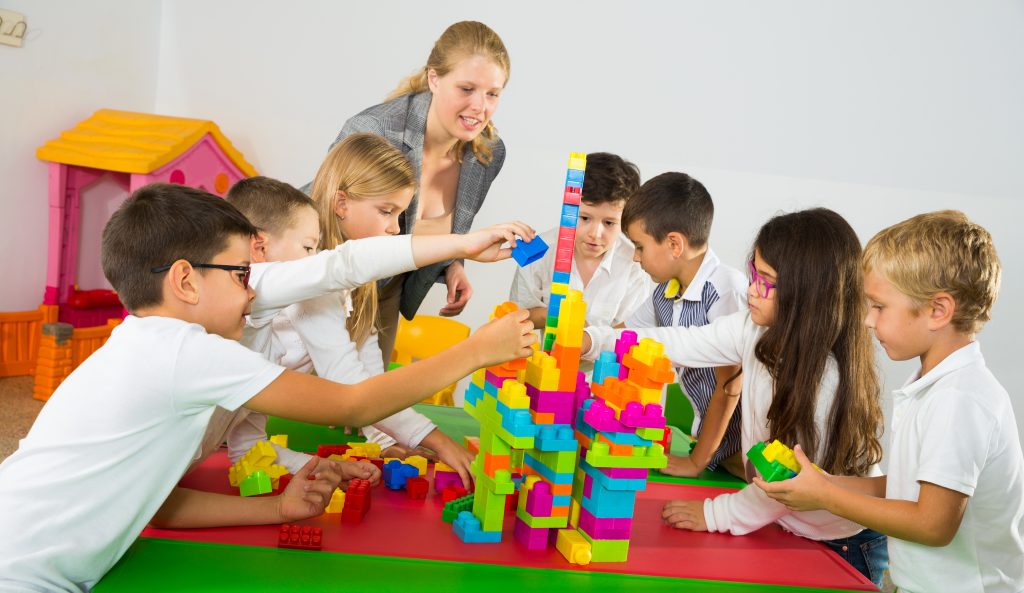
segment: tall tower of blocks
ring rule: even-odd
[[[578,368],[586,308],[581,292],[568,289],[585,160],[584,154],[574,153],[570,156],[544,349],[525,358],[475,372],[465,396],[465,409],[480,422],[480,451],[471,468],[477,477],[472,512],[462,512],[455,523],[455,533],[466,542],[498,542],[501,538],[506,497],[519,489],[514,535],[528,549],[542,549],[554,544],[571,563],[626,561],[636,493],[645,488],[648,469],[664,467],[667,461],[660,441],[666,426],[660,402],[661,387],[675,376],[660,344],[646,339],[637,344],[635,333],[625,331],[613,351],[601,353],[590,383]],[[493,316],[500,317],[517,308],[512,302],[498,305]]]

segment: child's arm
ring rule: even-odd
[[[267,416],[256,412],[250,412],[242,421],[232,428],[227,437],[228,451],[229,460],[236,462],[258,442],[269,440],[266,430]],[[277,454],[276,463],[285,467],[289,472],[294,474],[308,462],[313,456],[286,448],[274,443],[270,443]]]
[[[315,457],[299,470],[280,495],[272,497],[241,497],[176,487],[152,519],[150,524],[162,528],[197,528],[226,526],[270,524],[296,521],[320,515],[340,482],[341,476],[334,462],[321,465],[313,480],[307,478],[317,465]]]
[[[721,443],[740,398],[739,388],[740,378],[736,377],[727,388],[726,383],[741,371],[739,366],[726,366],[715,368],[717,383],[716,388],[710,399],[704,418],[702,419],[700,435],[692,452],[687,457],[669,456],[668,466],[660,471],[667,474],[677,476],[695,477],[708,466]]]
[[[637,334],[638,339],[651,338],[663,344],[665,354],[674,366],[699,367],[714,367],[741,364],[745,334],[751,331],[746,326],[751,323],[748,313],[737,313],[716,319],[707,325],[696,327],[669,327],[627,328]],[[601,351],[612,350],[622,330],[590,326],[585,328],[581,348],[583,358],[594,361]]]
[[[332,425],[364,426],[378,421],[418,402],[479,368],[531,355],[530,345],[538,341],[525,311],[517,311],[487,324],[467,339],[434,356],[366,380],[354,385],[342,385],[323,379],[289,371],[284,372],[246,403],[246,407],[264,413],[307,422]],[[294,393],[303,393],[303,397],[295,397]]]
[[[255,326],[265,323],[286,306],[338,290],[353,289],[368,282],[397,275],[429,264],[456,258],[468,258],[483,262],[501,261],[511,256],[511,247],[500,247],[507,242],[514,246],[517,235],[529,242],[535,235],[533,229],[521,222],[496,225],[464,235],[459,234],[418,236],[376,237],[345,242],[334,249],[296,260],[254,265],[251,283],[256,295],[251,306],[251,321]]]
[[[959,528],[969,497],[965,494],[921,480],[918,501],[886,499],[859,493],[843,487],[849,480],[840,485],[815,470],[807,471],[811,463],[798,445],[794,450],[802,471],[794,478],[770,484],[756,477],[755,484],[771,497],[781,502],[793,510],[811,510],[820,508],[890,536],[928,546],[944,546],[950,543]],[[870,485],[877,488],[877,479]]]

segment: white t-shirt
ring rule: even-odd
[[[644,300],[649,298],[654,286],[649,277],[637,263],[633,261],[634,247],[621,233],[613,246],[606,252],[588,284],[584,286],[574,258],[570,274],[569,289],[582,291],[584,300],[587,304],[586,323],[592,326],[613,326],[625,322]],[[547,307],[550,300],[550,292],[555,259],[558,227],[540,235],[550,247],[541,259],[525,267],[517,267],[508,298],[523,308]]]
[[[630,328],[640,338],[651,338],[664,344],[666,355],[674,366],[708,367],[741,364],[743,368],[741,407],[741,451],[746,452],[757,442],[767,440],[769,436],[767,414],[773,399],[774,383],[767,369],[757,358],[754,351],[758,340],[767,329],[752,322],[749,312],[740,312],[717,319],[706,326],[651,328]],[[721,495],[705,501],[704,512],[708,530],[742,535],[756,530],[773,522],[798,535],[815,540],[830,540],[851,536],[863,530],[862,526],[822,510],[803,512],[791,512],[782,504],[769,498],[758,487],[747,487],[735,493]],[[823,373],[817,396],[814,419],[819,435],[827,435],[828,418],[838,383],[838,373],[834,359],[830,357]],[[582,356],[593,361],[601,351],[614,350],[614,341],[622,330],[591,327],[584,330],[591,336],[593,346]],[[821,438],[817,456],[823,455],[826,441]]]
[[[216,405],[233,411],[264,389],[285,370],[233,341],[207,333],[203,327],[172,318],[128,316],[113,332],[108,342],[83,362],[58,388],[14,453],[0,467],[0,591],[16,587],[43,590],[86,590],[92,587],[118,560],[169,495],[194,457]]]
[[[927,546],[889,537],[889,549],[893,582],[903,591],[920,593],[938,591],[1016,593],[1024,590],[1024,459],[1009,395],[987,368],[977,341],[950,354],[924,377],[913,376],[904,387],[894,392],[893,428],[889,470],[886,485],[886,498],[917,501],[922,480],[969,496],[963,519],[951,543],[942,547]]]

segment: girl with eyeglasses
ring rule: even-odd
[[[877,475],[882,452],[880,438],[883,420],[870,336],[863,322],[866,310],[860,266],[862,248],[854,231],[839,214],[820,208],[778,215],[761,227],[752,247],[749,264],[748,311],[720,318],[705,326],[634,329],[640,338],[649,337],[663,343],[673,365],[699,367],[742,364],[743,370],[741,431],[742,451],[749,451],[754,444],[778,440],[791,447],[799,443],[814,463],[831,474],[860,476]],[[773,522],[798,535],[824,542],[879,587],[888,562],[885,536],[824,511],[792,512],[757,488],[749,488],[702,501],[680,500],[667,502],[662,519],[675,528],[747,534]],[[583,347],[587,359],[611,348],[619,332],[610,328],[586,328]],[[755,475],[748,461],[747,481]]]

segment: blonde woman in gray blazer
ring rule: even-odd
[[[482,23],[465,21],[450,26],[436,42],[423,69],[402,81],[386,102],[369,108],[348,120],[337,137],[336,143],[353,133],[368,132],[381,135],[407,156],[416,172],[419,183],[417,193],[401,220],[401,232],[423,234],[464,233],[468,231],[504,161],[505,147],[491,122],[510,72],[509,58],[503,43],[495,32]],[[443,316],[455,316],[462,312],[473,292],[461,261],[451,261],[429,266],[391,280],[380,292],[380,311],[381,332],[378,337],[385,364],[390,360],[397,330],[399,312],[410,320],[414,315],[434,282],[445,282],[448,292],[447,304],[438,312]]]

